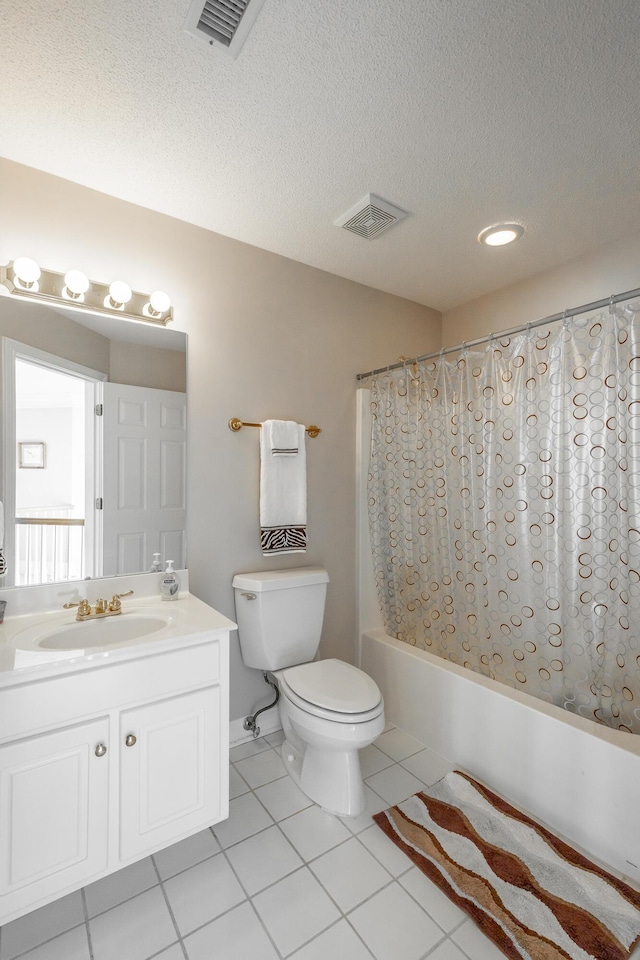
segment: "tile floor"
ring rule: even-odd
[[[282,735],[275,734],[232,749],[230,819],[5,926],[0,931],[0,960],[252,960],[503,960],[503,955],[458,908],[427,880],[372,822],[371,815],[437,781],[452,765],[391,725],[361,756],[368,800],[368,811],[356,819],[340,819],[324,813],[301,793],[286,774],[278,751]]]

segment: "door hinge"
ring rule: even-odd
[[[103,414],[103,403],[99,403],[95,405],[95,415],[99,417],[104,415]]]
[[[97,497],[95,502],[95,506],[97,510],[102,510],[103,508],[103,498],[101,497]]]

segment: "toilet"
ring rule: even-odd
[[[385,727],[384,704],[379,688],[368,674],[338,659],[314,660],[320,642],[328,578],[327,571],[320,567],[303,567],[294,569],[237,574],[233,581],[241,653],[244,664],[270,674],[279,691],[279,711],[285,738],[282,747],[282,758],[289,775],[308,797],[328,812],[341,816],[357,816],[365,810],[366,802],[358,752],[377,738]]]

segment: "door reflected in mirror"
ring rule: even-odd
[[[0,493],[4,514],[4,531],[0,530],[0,542],[6,567],[0,586],[23,585],[136,573],[150,570],[156,553],[183,568],[186,564],[186,335],[170,329],[112,318],[96,317],[0,296],[2,469]]]

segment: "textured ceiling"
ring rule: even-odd
[[[337,274],[443,310],[640,230],[639,121],[640,61],[640,1],[629,0],[267,0],[237,60],[194,39],[182,30],[190,0],[23,0],[0,3],[0,155]],[[332,221],[371,191],[411,212],[411,217],[369,242],[334,226]],[[525,237],[511,248],[484,249],[474,239],[483,227],[505,219],[525,224]]]

